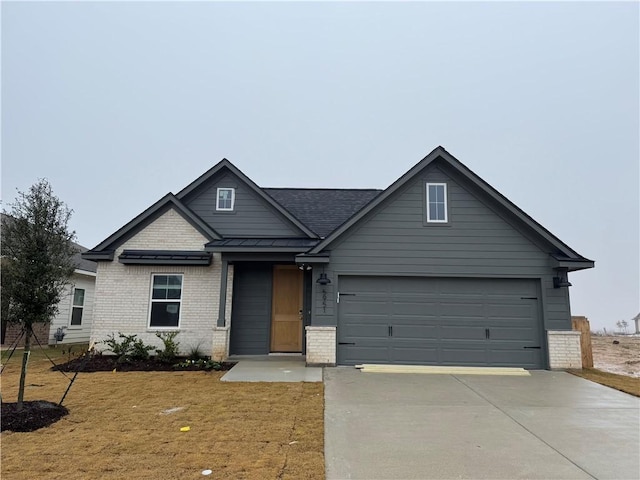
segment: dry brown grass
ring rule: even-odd
[[[88,478],[167,479],[211,478],[254,479],[324,479],[323,412],[323,387],[321,383],[227,383],[218,381],[224,372],[118,372],[80,374],[65,401],[71,414],[49,427],[29,433],[2,432],[2,478],[21,479],[46,478],[82,479]],[[30,360],[25,400],[59,401],[69,382],[60,373],[48,371],[49,363],[37,352]],[[16,401],[20,358],[14,355],[2,376],[2,397],[7,402]],[[185,407],[181,411],[167,415],[160,412],[173,407]],[[211,477],[202,477],[203,469],[213,469]],[[180,432],[182,426],[191,426],[190,432]],[[61,351],[48,350],[60,358]]]
[[[621,391],[635,396],[640,397],[640,378],[636,378],[602,371],[595,369],[584,369],[580,370],[569,370],[569,372],[575,375],[592,381]]]

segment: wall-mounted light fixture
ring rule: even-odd
[[[559,270],[557,276],[553,277],[553,284],[554,288],[568,287],[572,286],[568,279],[568,274],[566,270]]]
[[[305,271],[309,271],[312,270],[312,266],[308,264],[299,264],[298,266],[299,270]]]
[[[328,278],[326,273],[322,272],[319,276],[316,282],[321,285],[326,285],[331,284],[331,280]]]

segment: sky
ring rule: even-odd
[[[617,321],[630,319],[640,311],[640,98],[640,8],[638,2],[492,2],[321,3],[299,2],[175,2],[1,2],[1,180],[3,209],[40,178],[49,179],[55,192],[74,212],[70,225],[76,232],[79,243],[92,248],[168,192],[177,192],[225,157],[262,187],[386,188],[439,144],[580,254],[596,261],[596,268],[570,274],[572,313],[589,317],[593,329],[614,329]]]

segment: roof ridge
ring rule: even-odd
[[[264,190],[303,190],[307,191],[312,190],[335,191],[382,191],[385,189],[371,188],[335,188],[313,187],[260,187]]]

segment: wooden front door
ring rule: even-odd
[[[271,333],[271,352],[302,352],[302,345],[303,317],[302,313],[303,303],[303,272],[294,265],[275,265],[273,271],[273,287]]]

